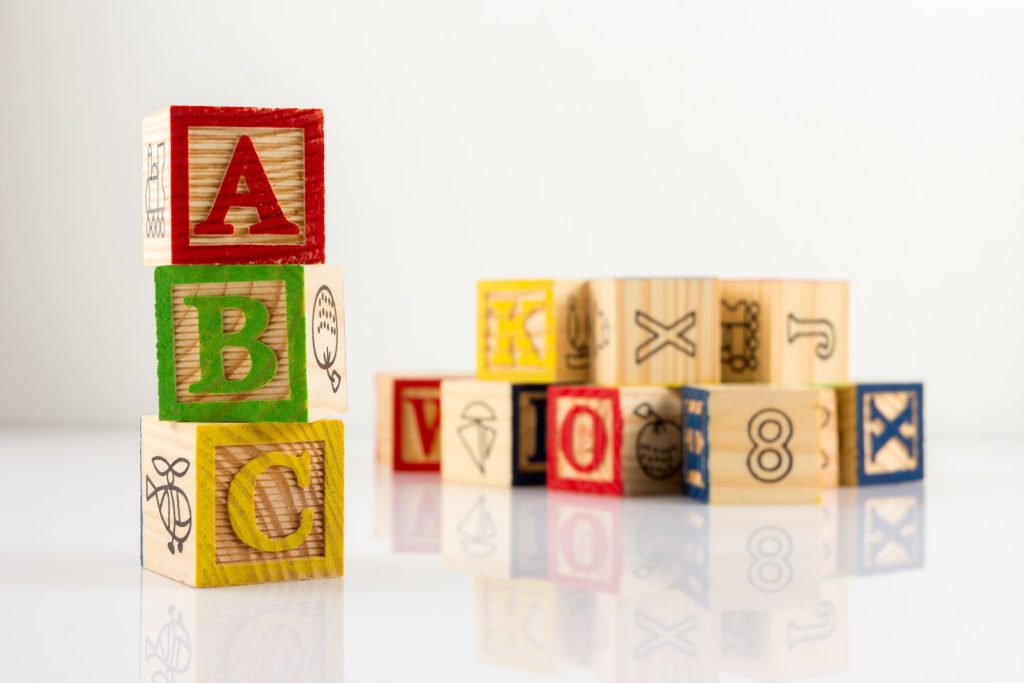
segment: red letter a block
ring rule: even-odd
[[[323,113],[314,109],[270,109],[173,106],[143,120],[144,193],[144,262],[148,264],[211,264],[324,263]]]

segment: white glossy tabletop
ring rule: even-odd
[[[128,429],[122,433],[2,432],[4,539],[0,547],[0,679],[8,681],[500,681],[511,680],[644,681],[820,680],[837,681],[1024,681],[1020,641],[1024,594],[1019,576],[1024,555],[1024,457],[1018,444],[930,442],[926,484],[832,491],[822,507],[735,508],[702,506],[679,498],[627,499],[442,485],[435,475],[381,476],[374,467],[370,434],[349,433],[347,443],[345,579],[220,589],[193,590],[139,569],[138,436]]]

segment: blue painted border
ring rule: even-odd
[[[709,440],[708,435],[709,417],[708,410],[710,393],[706,390],[683,386],[680,391],[682,403],[682,422],[684,429],[684,464],[681,474],[681,481],[682,491],[684,495],[704,503],[708,502],[710,489],[709,466]],[[690,451],[686,432],[691,429],[697,429],[703,434],[704,448],[699,454]],[[707,485],[703,488],[693,486],[686,484],[686,473],[695,469],[700,471]],[[704,412],[700,415],[692,415],[687,413],[686,406],[686,400],[699,400],[704,402]]]
[[[923,413],[923,383],[886,383],[884,384],[858,384],[856,391],[857,467],[858,485],[872,485],[922,480],[924,476],[925,447]],[[865,470],[864,427],[867,417],[862,412],[864,395],[872,393],[895,392],[905,392],[912,391],[917,394],[917,408],[915,418],[918,427],[917,442],[919,453],[917,469],[883,474],[868,475]]]
[[[547,474],[546,457],[547,441],[546,435],[547,403],[547,389],[551,384],[529,383],[511,384],[512,418],[512,451],[511,455],[512,467],[512,486],[546,485]],[[544,403],[537,416],[538,426],[543,425],[545,430],[544,438],[540,442],[541,454],[544,458],[545,466],[540,472],[524,472],[519,469],[518,462],[518,456],[520,444],[519,413],[519,395],[527,391],[535,392],[539,391],[544,394]]]

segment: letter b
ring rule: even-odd
[[[269,321],[269,312],[265,304],[258,299],[244,296],[227,296],[197,295],[183,298],[184,305],[195,307],[198,316],[199,360],[200,379],[189,386],[189,393],[229,394],[250,392],[260,388],[272,380],[277,372],[278,360],[274,350],[258,339],[267,328]],[[223,354],[225,348],[242,348],[250,356],[251,366],[247,375],[240,379],[228,379],[225,372]],[[231,333],[224,333],[223,312],[229,309],[240,310],[245,320],[241,329]]]

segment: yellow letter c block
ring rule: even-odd
[[[313,528],[313,511],[309,508],[301,509],[299,526],[291,533],[280,537],[270,537],[258,527],[255,511],[255,492],[258,479],[270,467],[285,467],[293,471],[299,487],[306,489],[310,484],[311,457],[307,451],[296,457],[276,450],[256,457],[241,468],[230,483],[228,495],[228,509],[231,526],[239,539],[254,549],[266,552],[281,552],[295,549],[303,545]]]

